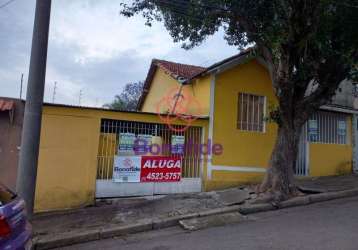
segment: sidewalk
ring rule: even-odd
[[[248,187],[241,187],[219,191],[205,192],[201,193],[132,198],[126,198],[98,201],[95,206],[86,208],[57,213],[40,214],[35,216],[33,221],[35,249],[49,249],[53,247],[62,246],[94,240],[154,229],[177,225],[180,220],[230,212],[250,213],[278,209],[270,204],[259,204],[251,205],[251,201],[256,198],[256,194]],[[349,175],[345,176],[312,178],[297,181],[300,187],[310,193],[325,193],[294,198],[290,200],[283,202],[281,207],[297,206],[330,199],[344,197],[344,195],[358,195],[358,175]],[[338,191],[349,190],[354,191],[347,193],[337,192]]]
[[[358,188],[358,175],[351,174],[353,175],[334,176],[320,177],[312,177],[305,179],[299,180],[298,182],[299,186],[305,189],[310,189],[314,191],[315,190],[318,192],[331,192],[347,190],[354,189]]]

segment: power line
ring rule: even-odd
[[[191,6],[192,7],[196,7],[210,9],[218,10],[226,12],[231,12],[231,11],[222,7],[210,5],[208,4],[197,3],[189,2],[181,0],[172,0],[166,3],[171,4],[173,4],[177,6],[178,7],[187,7]],[[157,0],[159,2],[164,1],[166,0]]]
[[[10,0],[4,3],[5,4],[0,5],[0,9],[5,7],[11,3],[15,1],[16,0]]]
[[[232,12],[232,11],[223,7],[215,6],[214,6],[210,4],[196,3],[190,2],[183,0],[156,0],[153,2],[157,2],[157,3],[166,5],[180,11],[187,11],[183,8],[192,7],[197,7],[205,9],[211,9],[224,12]],[[346,3],[341,3],[337,2],[336,5],[351,8],[358,8],[358,6]],[[190,14],[184,13],[180,13],[178,14],[183,14],[189,16],[187,17],[196,18],[193,16],[188,15]]]
[[[157,3],[161,4],[161,5],[170,9],[169,11],[177,14],[183,17],[191,18],[192,19],[199,22],[203,22],[203,19],[201,19],[197,16],[191,15],[185,12],[182,11],[186,11],[180,7],[182,7],[183,6],[173,5],[173,2],[167,2],[164,0],[157,0]]]
[[[55,100],[57,88],[57,83],[55,80],[54,85],[53,92],[52,103],[55,103]]]
[[[198,18],[198,17],[193,16],[186,13],[180,11],[176,9],[172,8],[174,6],[170,6],[170,4],[162,2],[159,2],[163,5],[170,8],[170,12],[176,13],[177,14],[183,17],[191,18],[191,19],[201,22],[203,22],[203,20]]]

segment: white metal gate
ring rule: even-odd
[[[120,183],[112,181],[114,156],[123,154],[118,152],[119,136],[124,133],[129,133],[138,136],[150,136],[160,144],[171,144],[172,136],[183,136],[186,143],[190,142],[194,145],[199,145],[203,142],[202,132],[202,128],[193,126],[181,132],[183,126],[177,125],[172,126],[175,130],[171,129],[165,124],[141,122],[116,120],[102,119],[101,124],[101,130],[97,161],[97,171],[96,194],[96,198],[113,197],[137,196],[174,193],[201,192],[202,183],[201,179],[202,173],[202,160],[200,154],[194,151],[185,151],[180,155],[182,158],[182,178],[180,182],[162,183],[158,182],[134,183]],[[179,156],[175,152],[169,151],[164,154],[164,156]]]
[[[354,154],[353,161],[353,169],[354,173],[358,174],[358,115],[354,115],[353,118],[352,128],[353,136],[353,150]]]
[[[300,137],[298,155],[296,161],[295,175],[301,176],[305,176],[309,175],[309,154],[309,144],[307,138],[307,122],[302,128],[301,136]]]
[[[301,176],[305,176],[309,175],[309,147],[310,143],[331,144],[350,144],[350,135],[348,134],[347,119],[347,114],[338,113],[334,112],[320,111],[313,115],[303,127],[300,139],[298,156],[296,163],[295,174]],[[357,150],[355,156],[358,160],[358,155]],[[356,140],[357,138],[357,132],[356,134]],[[357,127],[354,128],[357,130]]]

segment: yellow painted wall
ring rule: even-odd
[[[95,180],[97,160],[98,142],[99,138],[98,134],[100,127],[100,123],[98,119],[86,116],[70,115],[60,115],[52,114],[49,110],[45,108],[42,123],[42,127],[38,168],[38,175],[36,191],[35,212],[41,211],[56,210],[83,206],[88,205],[93,203]]]
[[[97,109],[90,109],[82,108],[45,105],[43,113],[38,170],[35,203],[35,211],[39,212],[59,210],[76,208],[86,206],[94,203],[95,197],[95,186],[98,166],[97,155],[99,150],[100,128],[101,119],[107,119],[139,121],[158,123],[163,123],[156,114],[151,114],[109,111]],[[200,126],[204,128],[205,137],[207,135],[207,129],[208,121],[204,119],[199,119],[194,122],[193,126]],[[183,124],[183,122],[179,122],[176,124]]]
[[[348,128],[347,133],[348,137],[347,144],[333,144],[311,143],[309,145],[309,162],[310,176],[322,176],[337,175],[348,174],[352,173],[353,163],[353,150],[351,133],[352,129],[352,121],[350,115],[347,119]]]
[[[247,172],[229,171],[223,171],[219,170],[217,171],[213,171],[212,179],[210,180],[206,180],[205,183],[205,189],[206,191],[217,190],[248,184],[255,184],[261,182],[263,178],[264,174],[262,173]]]
[[[277,106],[277,99],[274,93],[268,71],[260,64],[255,59],[248,62],[221,73],[216,76],[215,94],[215,101],[213,129],[213,143],[219,143],[223,145],[223,154],[219,156],[214,156],[212,160],[212,165],[233,167],[237,166],[246,167],[254,167],[267,168],[268,163],[277,134],[277,125],[274,123],[266,122],[266,127],[265,132],[242,131],[237,128],[238,104],[238,95],[240,92],[245,93],[266,96],[266,115],[269,111],[269,107]],[[352,172],[352,148],[351,117],[347,115],[348,123],[348,127],[347,132],[349,145],[325,144],[310,144],[309,160],[310,176],[319,176],[343,174],[347,174]],[[264,173],[246,172],[223,170],[213,170],[211,180],[205,180],[205,186],[206,190],[219,189],[249,183],[256,183],[262,180]]]
[[[167,106],[163,104],[159,104],[160,100],[174,90],[179,89],[180,85],[178,81],[173,78],[163,70],[158,67],[155,73],[148,93],[143,104],[141,111],[144,112],[167,112]]]
[[[173,107],[173,105],[167,105],[163,99],[165,97],[169,97],[169,99],[174,101],[174,95],[179,92],[180,83],[168,74],[165,71],[158,67],[153,78],[150,89],[148,93],[142,106],[141,111],[146,112],[159,112],[164,113],[170,111],[172,111],[170,107]],[[185,114],[197,115],[204,116],[209,114],[210,88],[210,75],[205,77],[201,78],[193,84],[184,86],[182,92],[182,94],[184,97],[183,105],[185,106],[184,110]],[[183,113],[178,111],[177,111],[179,113]]]
[[[244,131],[237,129],[238,103],[238,93],[245,93],[266,96],[266,115],[269,111],[269,107],[277,105],[277,100],[273,91],[271,80],[266,69],[260,64],[254,60],[244,64],[240,65],[216,75],[214,116],[213,129],[213,143],[220,143],[223,147],[223,154],[218,156],[213,156],[212,165],[223,166],[228,166],[255,167],[266,168],[268,163],[276,136],[277,124],[267,122],[265,125],[265,132]],[[217,189],[235,186],[243,184],[260,182],[265,173],[249,172],[230,171],[212,170],[212,179],[205,182],[205,186],[207,190]]]
[[[244,131],[237,129],[238,103],[238,96],[239,92],[266,96],[266,114],[268,111],[269,104],[276,104],[277,102],[272,87],[270,78],[265,68],[253,60],[245,64],[241,65],[217,75],[215,90],[214,133],[213,139],[215,143],[222,143],[225,152],[219,156],[213,157],[213,165],[260,167],[266,167],[269,159],[276,135],[277,126],[273,123],[266,123],[266,127],[265,132]]]
[[[195,81],[191,84],[184,87],[184,93],[188,92],[192,101],[189,105],[188,112],[188,114],[197,115],[208,116],[210,112],[210,96],[211,76],[209,75],[202,77]]]

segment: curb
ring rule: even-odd
[[[237,205],[226,207],[213,209],[197,213],[194,213],[166,218],[147,219],[134,224],[122,226],[115,226],[94,230],[89,230],[81,232],[72,232],[58,235],[49,239],[40,239],[34,240],[33,249],[39,250],[43,250],[66,246],[81,243],[120,236],[136,233],[159,229],[161,229],[178,225],[179,221],[185,219],[189,219],[233,212],[239,212],[245,215],[250,214],[286,208],[307,205],[315,203],[354,196],[358,196],[358,188],[349,190],[325,193],[315,194],[300,197],[296,197],[282,202],[276,206],[267,203],[246,205]]]

